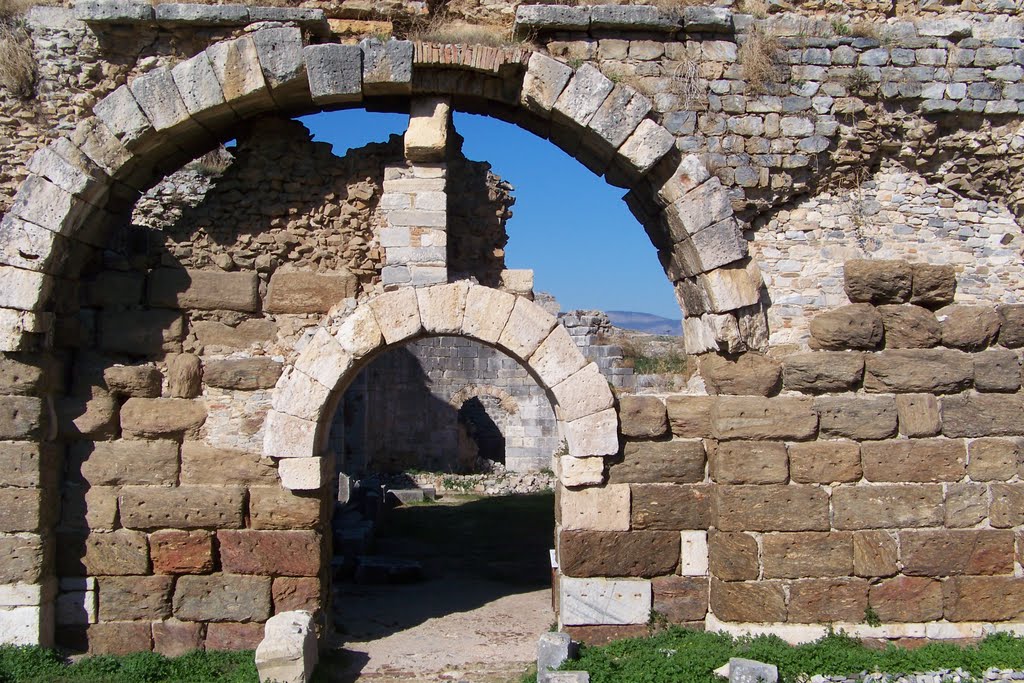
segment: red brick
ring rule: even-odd
[[[901,531],[899,535],[904,573],[908,575],[931,576],[1013,574],[1014,538],[1012,530],[930,530],[925,531]]]
[[[868,603],[868,581],[857,578],[844,579],[809,579],[794,581],[790,584],[789,621],[797,623],[832,623],[836,622],[857,623],[863,621]]]
[[[150,534],[149,541],[154,572],[162,574],[201,574],[213,571],[214,565],[212,534],[206,531],[162,530]]]
[[[882,622],[923,622],[942,619],[943,609],[943,591],[941,581],[923,577],[900,576],[884,580],[878,584],[871,586],[869,596],[870,605]]]
[[[222,570],[228,573],[285,576],[316,576],[321,568],[322,545],[320,534],[312,531],[266,531],[244,530],[219,530],[217,536],[219,545]]]

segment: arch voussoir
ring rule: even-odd
[[[424,331],[429,334],[458,334],[462,332],[467,299],[470,287],[468,282],[464,282],[415,289],[417,298],[421,321]]]

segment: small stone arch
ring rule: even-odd
[[[650,116],[652,103],[626,84],[615,84],[590,64],[577,69],[545,55],[516,48],[507,54],[478,46],[459,46],[460,60],[453,71],[448,52],[433,59],[421,45],[405,41],[364,41],[360,45],[305,44],[301,28],[276,26],[217,43],[171,69],[157,68],[114,90],[94,106],[94,115],[80,122],[73,132],[40,149],[28,162],[28,174],[0,227],[0,351],[30,350],[46,345],[53,325],[53,297],[68,282],[78,280],[79,263],[94,249],[103,248],[116,218],[132,206],[142,190],[227,137],[240,121],[271,111],[293,114],[355,106],[377,97],[404,98],[422,94],[464,98],[467,110],[478,107],[552,140],[611,183],[629,188],[625,201],[653,240],[684,315],[687,351],[763,349],[767,341],[762,277],[750,258],[727,191],[696,156],[679,157],[673,136]],[[462,78],[467,72],[484,80]]]
[[[263,455],[276,459],[282,485],[291,490],[317,490],[326,485],[330,460],[326,445],[332,414],[343,392],[362,368],[383,351],[425,336],[461,336],[498,349],[519,361],[544,389],[554,409],[569,451],[556,459],[556,474],[563,485],[572,487],[603,484],[606,457],[618,453],[618,419],[611,390],[595,363],[588,363],[558,320],[527,298],[462,280],[455,283],[416,288],[404,288],[378,295],[358,304],[345,316],[326,315],[281,376],[272,392],[272,410],[268,413],[264,428]]]
[[[519,405],[515,398],[502,388],[490,385],[479,385],[473,384],[465,387],[454,394],[449,401],[450,406],[458,409],[467,401],[472,398],[489,397],[496,399],[504,411],[512,415],[519,413]]]

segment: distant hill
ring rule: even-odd
[[[681,336],[681,319],[671,319],[651,314],[631,311],[607,311],[607,316],[614,326],[625,329],[660,335]]]

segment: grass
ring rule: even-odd
[[[751,88],[756,91],[762,91],[768,82],[774,80],[776,73],[776,56],[780,48],[780,44],[775,36],[757,29],[752,29],[739,49],[738,57],[744,79]]]
[[[775,636],[733,638],[729,635],[685,630],[678,627],[670,627],[666,630],[649,637],[617,641],[601,647],[582,647],[578,659],[567,662],[562,669],[589,671],[591,683],[703,683],[721,682],[712,672],[733,657],[743,657],[777,665],[781,683],[791,683],[812,675],[850,675],[866,671],[902,674],[960,668],[979,678],[989,668],[1024,669],[1024,639],[1002,634],[989,636],[974,647],[935,642],[913,649],[889,646],[881,650],[870,649],[855,639],[840,633],[833,633],[815,642],[793,647]],[[522,682],[535,680],[527,675]]]
[[[0,646],[0,683],[254,683],[259,680],[252,651],[230,652],[194,652],[173,659],[152,652],[144,652],[121,656],[104,655],[87,657],[72,663],[53,650],[32,646]]]
[[[25,24],[25,14],[30,4],[24,0],[0,0],[0,88],[9,92],[17,97],[25,99],[34,95],[37,72],[35,60],[32,53],[31,42]]]

